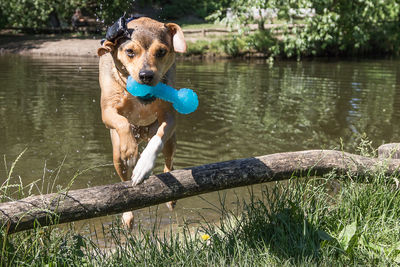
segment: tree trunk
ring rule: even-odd
[[[224,162],[209,164],[152,176],[141,184],[133,187],[130,182],[125,182],[95,187],[45,195],[33,196],[13,202],[0,203],[0,225],[6,225],[10,233],[33,228],[35,224],[43,226],[52,224],[69,222],[124,212],[183,198],[219,190],[286,179],[294,175],[322,175],[332,171],[339,173],[349,173],[360,176],[373,172],[384,166],[383,170],[386,175],[391,175],[400,169],[400,159],[369,158],[338,151],[326,150],[311,150],[296,152],[280,153],[251,158],[241,159]],[[393,145],[382,150],[383,157],[388,150],[393,149]]]
[[[258,30],[263,31],[265,31],[264,21],[263,20],[259,20],[257,24],[258,24]]]

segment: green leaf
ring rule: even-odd
[[[396,258],[394,260],[395,262],[400,264],[400,254],[398,254]]]
[[[318,230],[317,232],[320,239],[322,240],[326,240],[328,241],[334,239],[334,238],[324,231],[322,230]]]
[[[355,238],[356,238],[357,223],[356,221],[351,224],[344,227],[340,233],[338,239],[342,249],[348,252],[352,245]]]

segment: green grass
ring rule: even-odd
[[[187,49],[187,54],[185,54],[185,56],[196,55],[201,55],[215,53],[224,53],[224,47],[221,40],[197,40],[199,41],[192,42],[188,42]]]
[[[178,20],[177,24],[180,25],[183,30],[192,30],[211,29],[222,29],[226,28],[226,26],[222,24],[206,23],[193,23],[179,22]]]
[[[109,228],[103,230],[109,249],[101,249],[96,244],[96,238],[92,239],[83,236],[71,228],[64,231],[54,227],[36,229],[8,236],[3,229],[0,233],[1,266],[186,266],[338,266],[349,265],[392,266],[400,264],[400,190],[396,184],[398,177],[385,177],[379,172],[362,178],[358,177],[328,175],[322,178],[310,177],[293,177],[287,182],[278,182],[272,187],[264,187],[260,196],[241,201],[242,212],[236,213],[222,207],[219,211],[222,219],[217,222],[204,221],[200,227],[193,228],[187,227],[162,233],[155,226],[153,230],[138,229],[134,234],[122,228],[117,222]],[[201,237],[205,234],[211,236],[207,241]]]
[[[272,58],[281,55],[281,49],[280,44],[273,36],[270,32],[266,31],[267,32],[255,32],[248,35],[229,34],[222,37],[214,36],[192,42],[191,41],[187,42],[187,52],[182,56],[203,55],[214,55],[226,57],[241,57],[245,55],[250,55],[256,53],[264,55],[264,57],[270,57]]]

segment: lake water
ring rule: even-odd
[[[365,133],[375,147],[383,143],[400,142],[400,60],[372,60],[347,60],[279,61],[270,66],[264,61],[183,61],[177,63],[177,87],[193,88],[198,94],[200,102],[198,110],[190,115],[179,115],[177,134],[178,142],[175,164],[176,169],[208,163],[280,152],[312,149],[344,147],[346,151],[355,152],[361,135]],[[0,59],[0,154],[3,158],[0,167],[0,183],[4,181],[13,161],[23,150],[27,149],[15,167],[12,181],[22,180],[24,184],[44,180],[44,187],[40,183],[33,190],[45,193],[56,189],[57,185],[66,186],[77,172],[85,171],[77,177],[72,186],[73,189],[119,182],[113,167],[109,132],[102,123],[99,104],[100,92],[98,81],[98,63],[97,58],[53,57],[2,55]],[[175,212],[170,212],[162,205],[157,208],[146,209],[136,212],[143,221],[152,222],[152,210],[157,209],[158,216],[165,217],[165,222],[175,222],[184,217],[195,221],[197,211],[208,205],[205,200],[195,197],[179,201]],[[212,193],[203,197],[212,203],[218,202],[218,194]],[[159,160],[155,172],[162,172],[162,161]],[[248,194],[244,188],[234,191],[239,195]],[[109,222],[110,218],[101,218],[102,222]]]

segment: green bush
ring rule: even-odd
[[[208,1],[204,1],[188,0],[184,1],[178,0],[171,0],[169,4],[165,4],[159,3],[162,7],[161,17],[168,19],[179,19],[188,15],[195,15],[200,18],[204,18],[210,11],[210,5],[207,5]]]
[[[232,17],[227,20],[227,7],[222,7],[208,17],[219,21],[226,22],[228,26],[237,26],[241,32],[251,23],[257,23],[262,26],[265,21],[271,21],[272,17],[266,17],[261,22],[248,15],[250,7],[263,8],[269,7],[277,9],[278,20],[296,24],[292,11],[300,8],[313,9],[314,13],[300,20],[301,26],[289,30],[286,23],[282,25],[285,29],[283,34],[279,39],[275,36],[268,36],[268,31],[263,29],[265,27],[259,27],[259,33],[248,35],[248,49],[289,57],[313,56],[348,55],[352,56],[389,53],[398,54],[400,46],[400,3],[396,0],[362,0],[354,1],[340,0],[336,1],[328,0],[312,0],[290,1],[273,0],[266,2],[255,0],[241,0],[233,5],[231,11]]]
[[[274,55],[279,53],[279,46],[278,42],[274,36],[273,37],[270,31],[258,31],[252,34],[251,34],[245,38],[244,42],[245,42],[248,49],[249,50],[255,50],[255,51],[269,55]]]
[[[223,48],[224,53],[225,53],[230,56],[235,57],[239,56],[240,55],[244,52],[243,50],[245,47],[245,41],[241,38],[235,35],[231,37],[233,38],[222,40],[221,39],[221,44]]]
[[[399,45],[399,32],[400,28],[399,19],[400,6],[397,0],[382,1],[378,0],[342,1],[326,1],[312,1],[312,5],[316,10],[316,15],[306,20],[306,28],[301,34],[297,35],[305,44],[304,48],[295,52],[298,53],[324,55],[361,55],[375,53],[397,52]]]
[[[219,1],[215,0],[202,1],[188,0],[190,1],[170,0],[160,0],[148,1],[140,0],[136,1],[116,0],[115,1],[101,0],[97,1],[93,0],[56,0],[50,2],[46,0],[6,0],[0,2],[0,29],[8,26],[19,27],[39,28],[48,26],[50,14],[56,15],[63,25],[69,25],[73,14],[76,8],[81,8],[86,14],[103,22],[107,25],[110,24],[126,12],[126,14],[134,13],[136,7],[161,7],[161,17],[165,19],[179,19],[188,15],[194,15],[199,18],[203,18],[214,11],[229,0],[223,0]]]
[[[88,12],[90,16],[96,17],[101,20],[108,22],[115,18],[116,13],[118,13],[117,18],[123,13],[126,6],[125,1],[115,1],[111,2],[103,0],[94,2],[90,0],[85,0],[81,1],[75,0],[67,0],[63,1],[59,0],[52,1],[51,5],[48,0],[9,0],[9,1],[0,1],[0,8],[2,15],[0,21],[0,28],[7,27],[7,26],[29,28],[39,28],[49,26],[50,13],[56,16],[62,24],[69,25],[71,21],[71,18],[76,8],[81,8]]]
[[[208,52],[209,48],[209,42],[201,40],[201,41],[192,42],[188,42],[187,47],[187,51],[186,53],[190,55],[200,55],[205,53]]]

